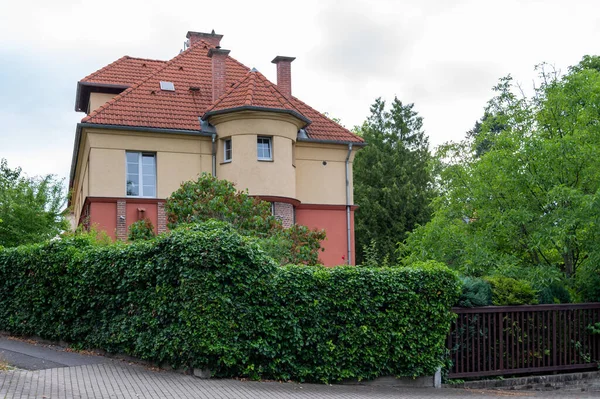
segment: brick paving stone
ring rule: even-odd
[[[245,381],[226,379],[217,379],[203,380],[190,376],[166,371],[158,371],[116,360],[101,363],[30,371],[18,369],[0,372],[0,399],[23,398],[62,398],[66,399],[83,398],[189,398],[200,399],[204,398],[281,399],[293,398],[306,399],[312,398],[335,399],[382,398],[453,398],[526,397],[561,397],[576,398],[597,397],[597,392],[528,392],[452,389],[411,388],[364,386],[330,385]]]

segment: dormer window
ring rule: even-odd
[[[258,136],[257,141],[257,155],[259,161],[273,161],[272,152],[272,137]]]

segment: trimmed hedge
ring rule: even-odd
[[[187,226],[148,241],[98,247],[85,238],[72,237],[57,241],[0,251],[0,330],[71,342],[81,347],[99,348],[178,367],[210,368],[217,376],[237,376],[331,382],[348,378],[369,379],[384,375],[418,376],[433,373],[443,360],[445,338],[453,316],[449,308],[458,299],[459,287],[457,276],[443,265],[428,263],[405,268],[383,268],[276,266],[253,239],[241,236],[229,225],[217,221],[199,225]]]

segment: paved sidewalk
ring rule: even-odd
[[[459,389],[407,388],[262,382],[243,381],[227,379],[202,380],[197,378],[172,372],[156,370],[119,360],[67,352],[58,348],[12,340],[0,337],[0,356],[11,363],[7,356],[15,357],[31,370],[16,369],[0,372],[0,399],[25,398],[187,398],[257,398],[261,399],[314,398],[336,399],[353,398],[463,398],[516,397],[547,397],[590,398],[597,397],[598,393],[534,392],[473,391]]]

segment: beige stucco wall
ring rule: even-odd
[[[217,178],[233,181],[240,190],[248,189],[250,195],[278,196],[296,198],[296,170],[292,163],[292,147],[297,135],[299,121],[295,118],[284,114],[270,113],[252,113],[239,113],[234,116],[221,116],[210,121],[215,125],[219,139],[217,151]],[[272,155],[273,161],[259,161],[257,155],[257,136],[266,136],[272,138]],[[232,162],[223,163],[223,147],[224,139],[232,139]]]
[[[342,205],[346,203],[345,164],[348,149],[347,145],[295,142],[298,127],[293,117],[277,115],[273,118],[259,118],[254,114],[247,121],[223,118],[216,125],[218,135],[217,146],[217,178],[233,181],[239,189],[248,189],[251,195],[276,196],[295,198],[306,204],[323,204]],[[211,137],[84,128],[82,134],[78,162],[74,182],[72,203],[75,216],[78,221],[86,197],[125,197],[126,163],[125,151],[152,151],[157,154],[157,198],[166,198],[185,181],[195,179],[202,172],[212,172],[212,146]],[[257,161],[257,135],[272,137],[273,162]],[[223,142],[224,138],[232,138],[233,158],[232,163],[223,163]],[[350,167],[350,183],[352,186],[352,161]],[[351,162],[357,149],[355,146],[350,160]]]
[[[84,201],[87,196],[98,197],[126,197],[126,150],[156,152],[157,180],[157,198],[166,198],[185,181],[195,179],[203,172],[211,172],[211,160],[212,154],[210,137],[171,134],[165,133],[151,133],[97,129],[84,129],[80,146],[80,156],[77,168],[77,174],[74,182],[73,199],[75,218],[79,219]],[[89,168],[85,167],[89,158]]]
[[[88,110],[87,114],[89,114],[116,96],[116,94],[103,93],[99,93],[92,92],[90,95]]]
[[[296,198],[295,169],[292,163],[292,140],[282,137],[272,136],[272,155],[273,161],[258,161],[257,156],[257,135],[245,134],[231,137],[232,141],[232,161],[228,163],[223,163],[223,140],[219,140],[218,153],[217,177],[234,182],[239,190],[248,189],[249,195],[278,196]]]
[[[348,146],[340,144],[321,144],[302,142],[296,142],[296,187],[297,199],[306,204],[328,204],[341,205],[346,204],[345,161],[348,151]],[[352,151],[349,168],[349,181],[352,188],[352,163],[356,150],[356,146]],[[353,204],[353,193],[350,189],[350,203]],[[322,164],[325,160],[326,165]]]

